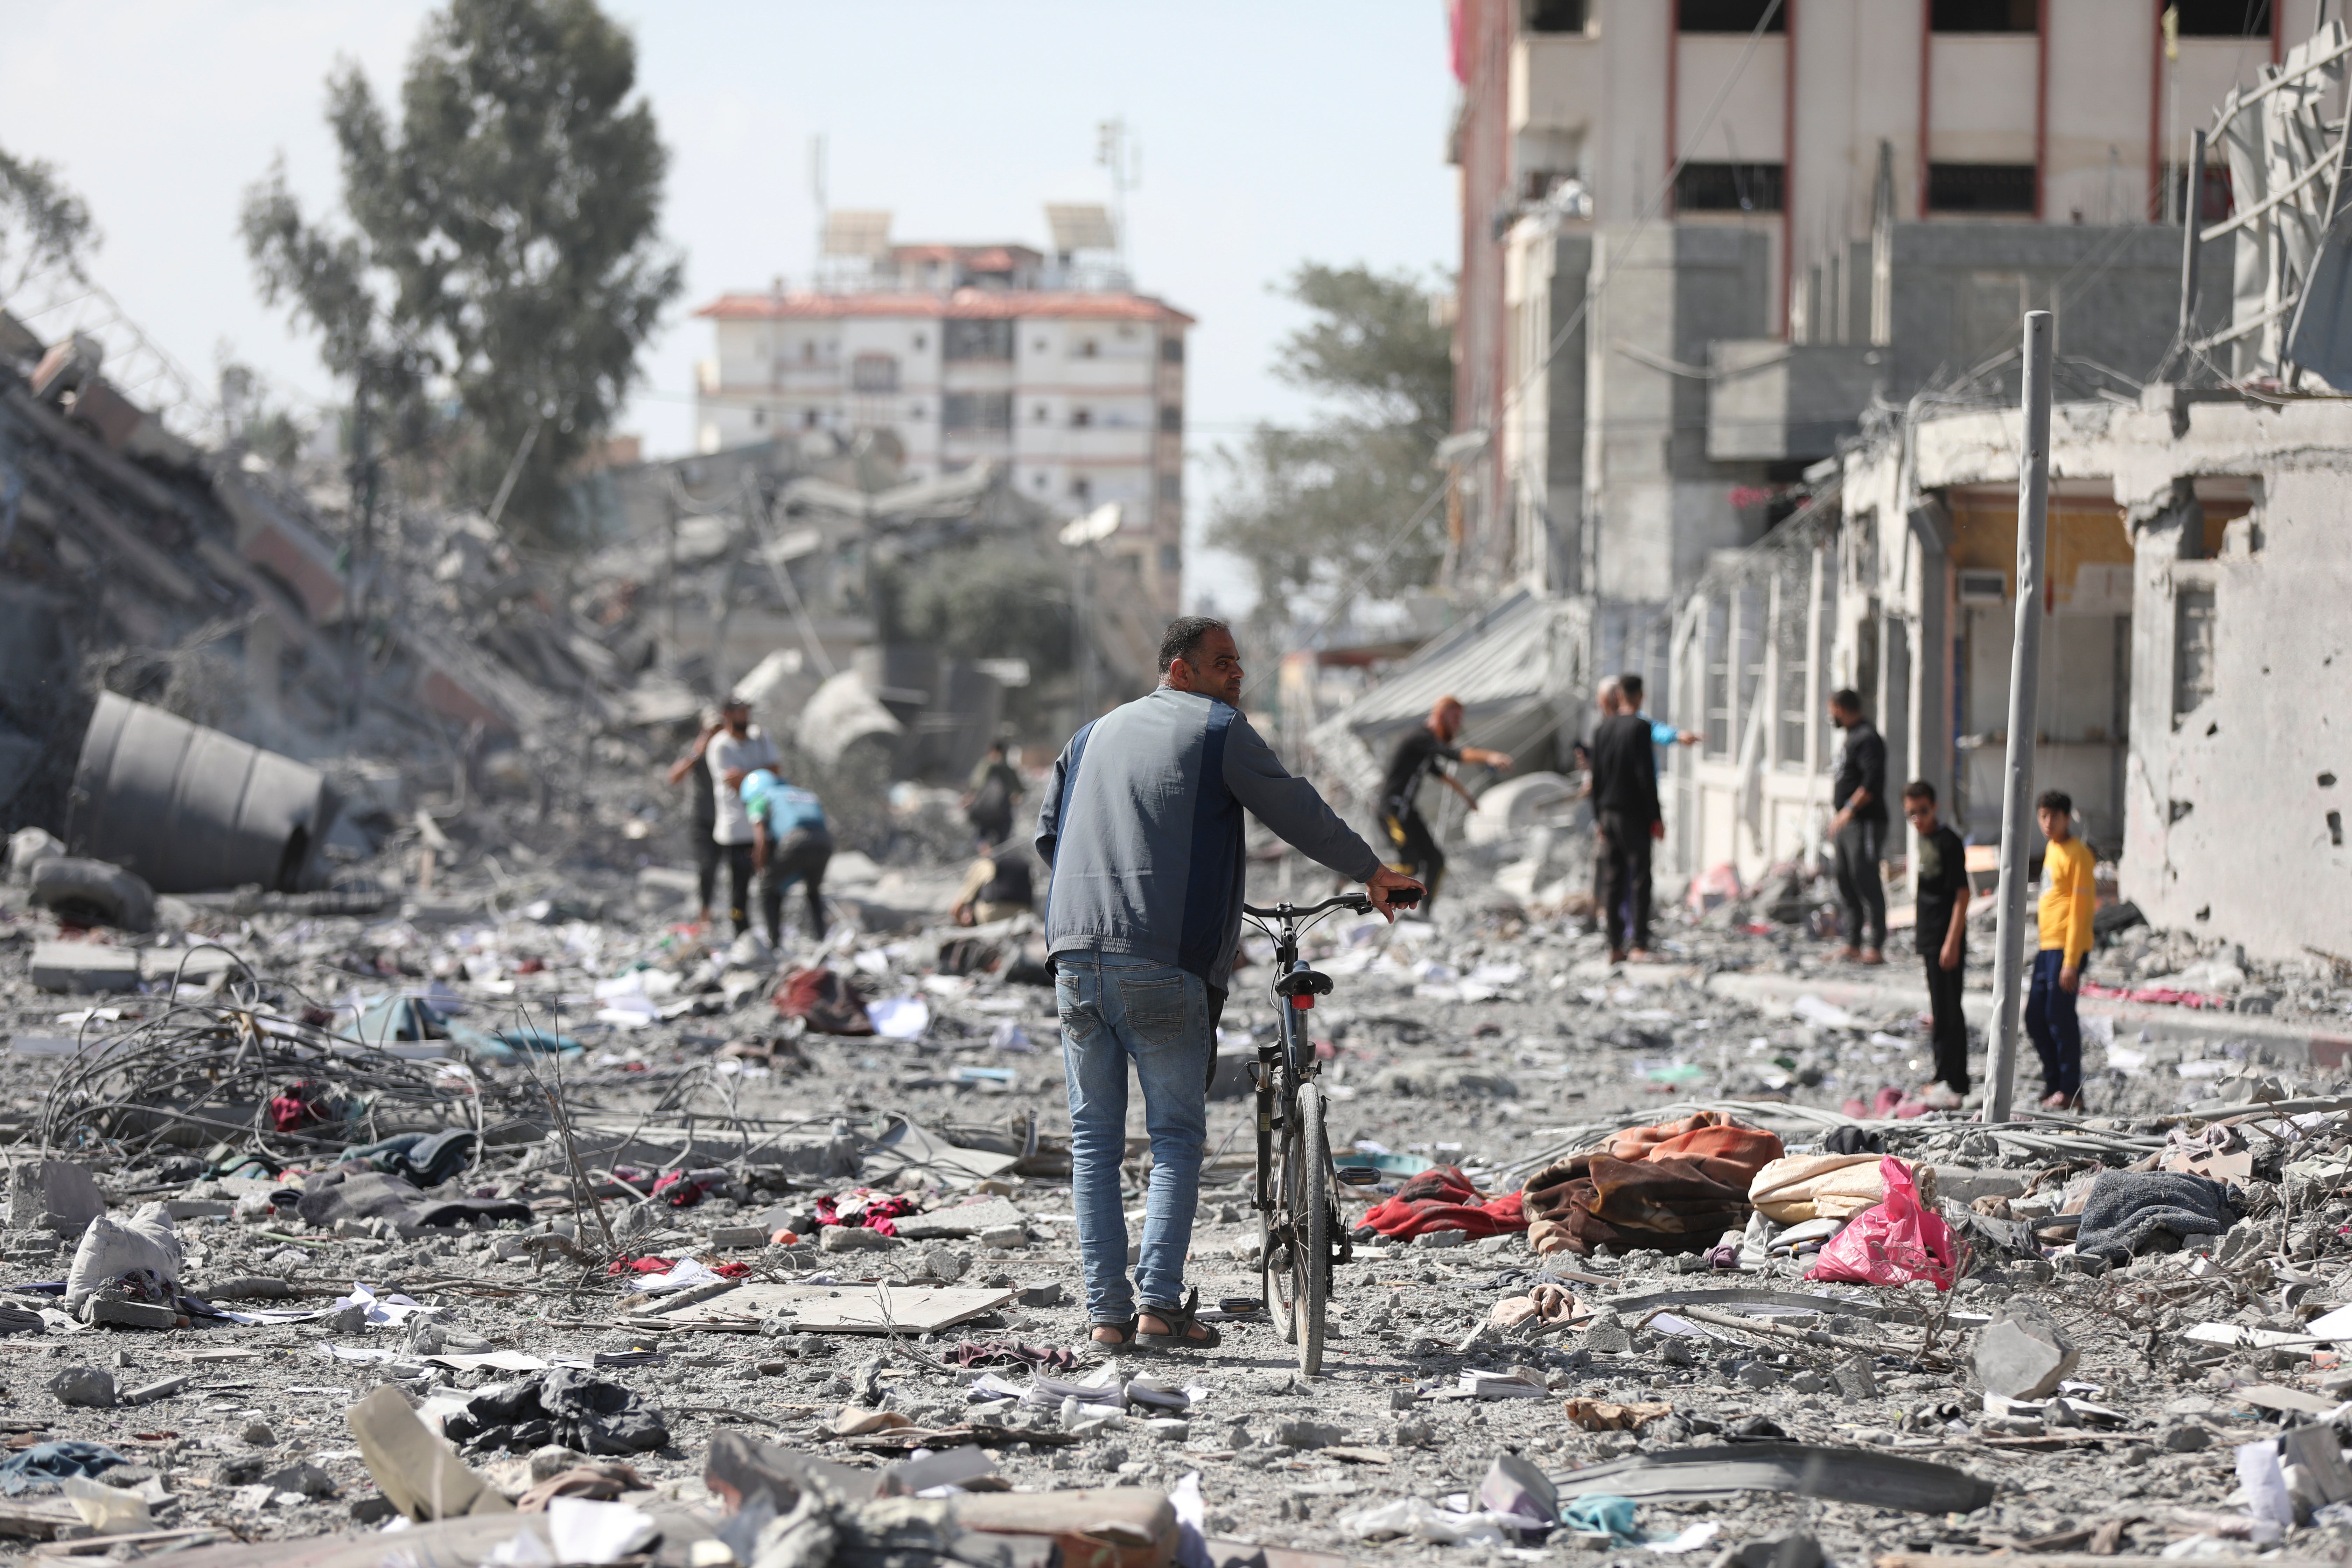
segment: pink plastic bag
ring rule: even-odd
[[[1883,1157],[1880,1167],[1885,1200],[1858,1215],[1822,1248],[1807,1279],[1823,1282],[1853,1282],[1899,1287],[1916,1279],[1929,1279],[1941,1290],[1949,1290],[1954,1284],[1959,1247],[1944,1219],[1921,1206],[1909,1168],[1895,1159]]]

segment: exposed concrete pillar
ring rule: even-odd
[[[2127,521],[2135,550],[2132,615],[2130,694],[2123,807],[2125,852],[2118,874],[2120,895],[2136,900],[2158,893],[2153,879],[2163,877],[2171,817],[2171,762],[2178,625],[2173,595],[2174,568],[2179,562],[2201,557],[2205,520],[2190,478],[2176,478],[2168,497],[2150,510],[2135,509]]]
[[[1933,501],[1921,504],[1933,514],[1926,520],[1913,519],[1912,532],[1917,569],[1915,605],[1916,643],[1909,664],[1910,702],[1907,744],[1910,774],[1933,785],[1941,809],[1948,816],[1954,802],[1952,739],[1951,681],[1954,659],[1949,556],[1942,533],[1949,528]],[[1916,836],[1906,826],[1907,865],[1917,866]]]

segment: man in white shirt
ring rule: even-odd
[[[750,892],[754,868],[754,826],[740,791],[744,778],[754,769],[778,767],[780,755],[765,733],[751,724],[750,704],[731,696],[721,707],[721,729],[706,743],[705,755],[714,791],[715,816],[712,837],[728,861],[730,877],[730,913],[737,936],[750,930]]]

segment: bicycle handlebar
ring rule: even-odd
[[[1301,907],[1286,904],[1266,908],[1244,905],[1244,913],[1257,918],[1288,921],[1301,919],[1342,908],[1360,913],[1372,912],[1374,906],[1369,896],[1360,893],[1342,893],[1310,906]],[[1407,888],[1392,890],[1390,901],[1391,908],[1410,908],[1418,903],[1422,895],[1421,889]]]

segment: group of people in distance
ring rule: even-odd
[[[1373,812],[1387,854],[1350,829],[1308,782],[1289,773],[1240,709],[1244,666],[1229,626],[1194,616],[1170,624],[1159,649],[1159,688],[1078,728],[1044,778],[1034,816],[1035,863],[1044,870],[1043,928],[1061,1025],[1071,1128],[1072,1190],[1093,1340],[1108,1351],[1209,1348],[1220,1339],[1182,1284],[1206,1135],[1206,1092],[1237,957],[1246,870],[1244,816],[1253,816],[1293,848],[1353,883],[1386,919],[1400,890],[1436,894],[1446,858],[1414,797],[1433,775],[1478,807],[1451,765],[1509,769],[1511,755],[1462,743],[1465,710],[1448,696],[1395,745]],[[806,889],[812,937],[824,936],[823,878],[834,847],[820,802],[780,775],[781,757],[740,701],[730,701],[670,772],[672,783],[695,780],[700,899],[707,922],[720,864],[729,868],[730,913],[740,939],[755,877],[770,944],[781,944],[783,894],[797,880]],[[1612,962],[1646,957],[1651,942],[1651,847],[1663,834],[1656,749],[1701,738],[1643,714],[1643,680],[1627,673],[1600,688],[1601,721],[1583,747],[1596,825],[1595,903]],[[2092,854],[2072,832],[2072,802],[2055,791],[2042,795],[2039,820],[2049,845],[2027,1023],[2044,1066],[2048,1107],[2080,1104],[2082,1048],[2074,1004],[2092,932]],[[1902,791],[1905,814],[1919,833],[1917,937],[1932,1004],[1937,1100],[1956,1107],[1969,1088],[1966,1025],[1960,1010],[1969,888],[1960,838],[1938,818],[1935,789],[1916,781]],[[1885,746],[1853,690],[1839,691],[1829,706],[1843,737],[1833,776],[1831,829],[1849,960],[1881,964],[1886,925],[1881,862],[1888,824]],[[961,802],[981,847],[952,911],[959,924],[989,923],[1034,906],[1031,860],[1013,842],[1024,780],[1000,742],[976,767]],[[1138,1262],[1130,1279],[1121,1179],[1130,1069],[1140,1087],[1152,1156]]]

